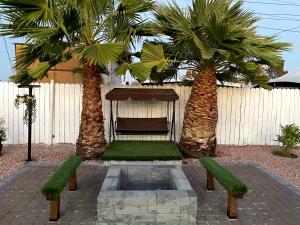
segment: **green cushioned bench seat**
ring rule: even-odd
[[[78,156],[74,155],[69,157],[66,161],[55,170],[52,175],[46,182],[43,186],[41,191],[42,193],[46,198],[46,199],[50,201],[50,221],[56,221],[59,219],[60,197],[61,194],[64,189],[69,182],[69,190],[71,191],[75,191],[77,187],[76,171],[83,159],[81,156]]]
[[[213,176],[230,194],[238,198],[242,198],[244,194],[246,194],[247,190],[247,186],[235,176],[228,170],[220,165],[216,161],[209,157],[203,157],[199,159],[202,164]]]
[[[227,213],[229,218],[237,218],[237,198],[242,198],[247,192],[247,187],[240,179],[235,176],[227,169],[222,166],[213,159],[214,158],[208,157],[201,157],[200,160],[201,163],[206,170],[207,172],[207,189],[210,190],[214,190],[213,178],[214,178],[227,190],[228,194],[228,206]]]

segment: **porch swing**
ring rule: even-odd
[[[115,88],[106,94],[106,99],[110,101],[110,120],[109,139],[109,143],[111,143],[111,138],[115,139],[115,134],[118,135],[168,135],[170,132],[170,141],[173,139],[175,142],[175,102],[180,98],[173,89],[149,89],[145,88],[141,89],[133,88]],[[120,117],[118,112],[119,108],[119,101],[129,101],[127,100],[140,101],[149,101],[154,100],[167,102],[167,116],[163,117],[151,118],[136,118]],[[116,101],[116,119],[114,123],[113,106],[113,101]],[[173,110],[171,118],[169,118],[169,114],[170,103],[174,103],[172,106]]]

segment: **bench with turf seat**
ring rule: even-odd
[[[50,213],[49,220],[52,221],[56,221],[59,219],[60,215],[60,196],[66,185],[69,183],[69,190],[74,192],[77,188],[77,184],[76,171],[83,159],[82,157],[73,155],[75,156],[70,156],[63,164],[56,169],[52,175],[47,181],[42,188],[42,193],[50,203]]]
[[[227,214],[230,219],[236,219],[237,217],[237,200],[238,198],[242,198],[247,191],[247,189],[246,185],[242,182],[228,170],[220,165],[215,160],[210,157],[201,157],[200,160],[201,163],[206,170],[207,174],[207,190],[211,190],[210,191],[214,190],[214,178],[226,189],[228,193],[228,197]]]

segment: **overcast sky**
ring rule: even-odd
[[[278,34],[278,40],[292,43],[294,47],[292,51],[284,53],[285,65],[285,69],[289,71],[294,70],[300,67],[300,0],[245,0],[245,8],[258,14],[262,20],[258,24],[258,31],[260,34],[267,35]],[[0,80],[8,80],[13,73],[10,62],[14,63],[14,43],[22,42],[20,40],[0,37]],[[176,0],[182,7],[186,7],[191,1],[189,0]],[[158,2],[166,2],[161,0]],[[5,42],[8,47],[6,49]]]

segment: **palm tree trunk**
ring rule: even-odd
[[[197,74],[197,75],[193,83],[190,97],[186,105],[182,133],[180,142],[180,146],[183,152],[191,156],[196,157],[207,155],[211,156],[215,155],[216,142],[216,135],[215,131],[216,129],[218,116],[217,107],[217,92],[216,77],[215,70],[207,70]]]
[[[102,108],[101,91],[102,78],[100,72],[100,68],[95,65],[90,65],[87,61],[83,63],[84,76],[83,74],[83,93],[82,106],[81,121],[80,125],[79,136],[76,145],[76,151],[78,155],[81,155],[88,159],[96,158],[103,154],[107,144],[105,139]]]

